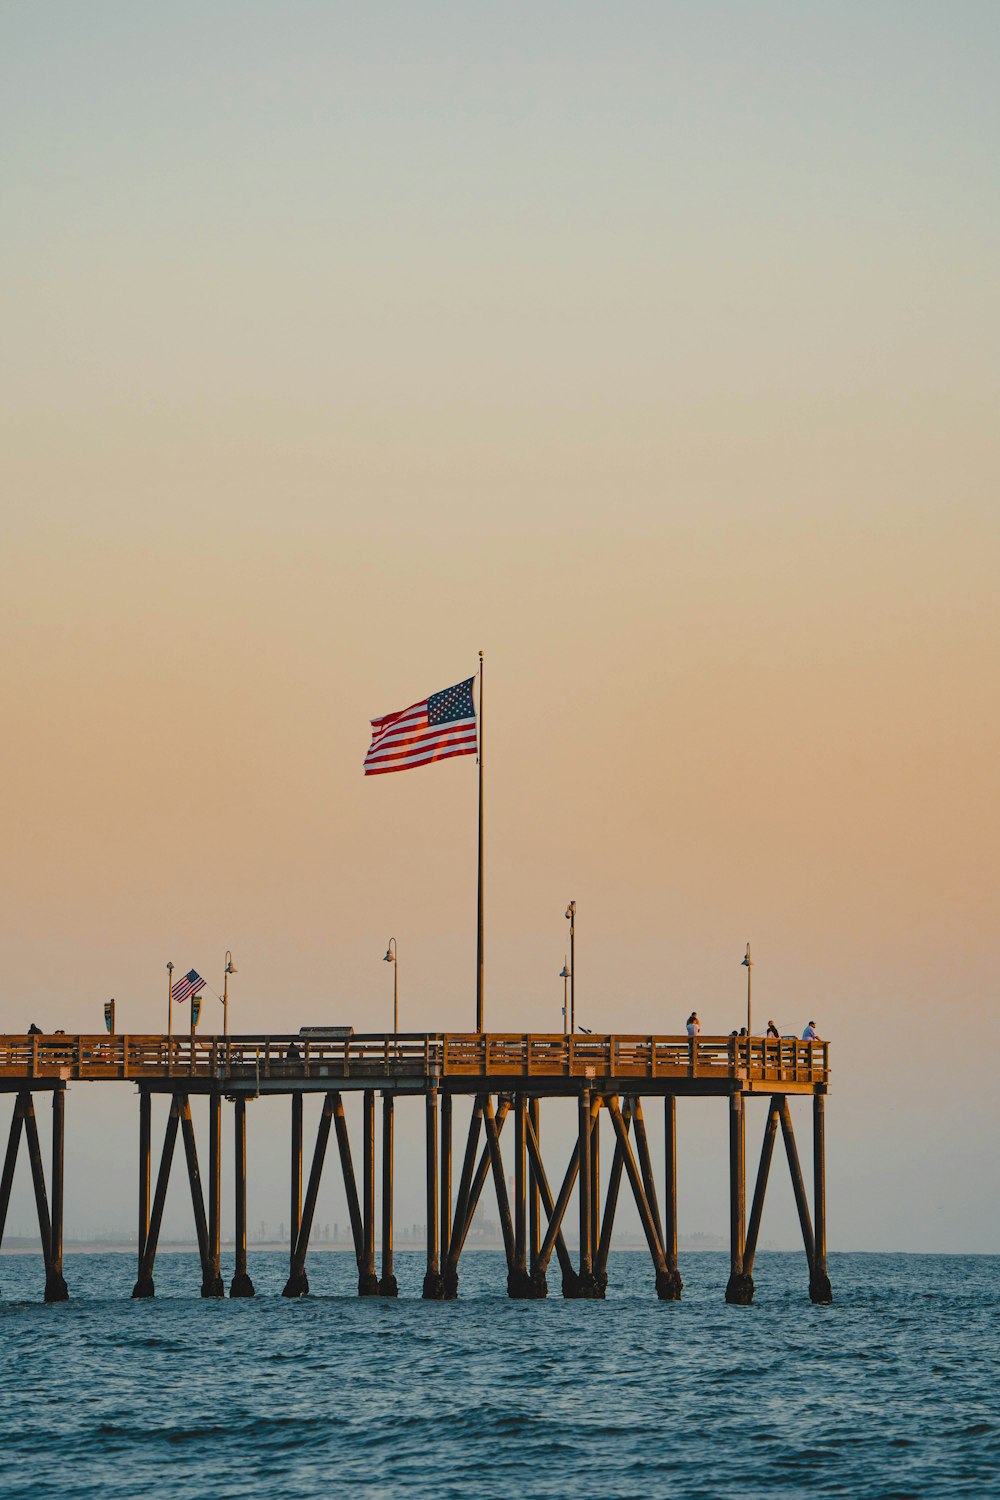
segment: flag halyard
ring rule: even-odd
[[[375,775],[404,770],[446,759],[478,752],[477,720],[473,695],[474,678],[470,677],[403,710],[371,721],[372,739],[364,764],[364,775]]]

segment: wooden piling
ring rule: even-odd
[[[527,1143],[532,1175],[547,1217],[547,1227],[538,1250],[535,1268],[532,1273],[533,1297],[537,1299],[547,1297],[547,1269],[553,1248],[555,1248],[562,1275],[564,1296],[572,1296],[577,1278],[561,1227],[578,1169],[579,1157],[578,1141],[574,1144],[573,1153],[558,1198],[554,1201],[541,1156],[535,1126],[529,1116],[527,1135]]]
[[[734,1091],[730,1096],[729,1119],[730,1213],[730,1243],[731,1269],[725,1296],[726,1302],[735,1305],[747,1305],[752,1301],[754,1288],[752,1278],[744,1269],[746,1200],[745,1187],[745,1119],[743,1094]]]
[[[425,1096],[425,1176],[426,1264],[421,1296],[427,1300],[442,1300],[444,1293],[443,1280],[441,1272],[439,1204],[438,1109],[438,1091],[432,1087]]]
[[[529,1188],[528,1207],[529,1211],[528,1234],[528,1260],[529,1280],[532,1284],[534,1296],[537,1296],[536,1274],[538,1266],[541,1238],[541,1204],[539,1184],[534,1169],[529,1167]],[[527,1142],[528,1129],[532,1130],[537,1141],[540,1134],[540,1110],[538,1097],[529,1099],[526,1135]]]
[[[453,1106],[452,1095],[446,1092],[441,1095],[440,1124],[440,1255],[441,1261],[442,1297],[446,1296],[445,1281],[445,1264],[449,1250],[453,1206],[452,1187],[452,1124]]]
[[[200,1294],[206,1298],[223,1298],[225,1293],[221,1272],[221,1124],[222,1096],[216,1089],[208,1096],[209,1122],[209,1182],[207,1271]]]
[[[302,1092],[293,1092],[291,1096],[290,1173],[289,1238],[289,1279],[292,1275],[301,1219],[303,1171],[303,1120],[304,1098]],[[307,1285],[295,1295],[303,1295],[309,1290]]]
[[[53,1278],[52,1253],[52,1227],[32,1094],[27,1092],[24,1113],[24,1129],[28,1150],[45,1272],[45,1301],[65,1300],[65,1295],[59,1295],[58,1281]],[[50,1287],[54,1295],[50,1296]]]
[[[641,1173],[631,1148],[624,1118],[616,1098],[612,1096],[607,1101],[609,1113],[614,1127],[625,1171],[628,1177],[652,1259],[659,1286],[659,1279],[667,1269],[658,1225],[654,1219],[652,1209],[645,1191]],[[636,1102],[633,1098],[633,1109]]]
[[[657,1286],[658,1295],[661,1300],[680,1300],[683,1288],[683,1282],[678,1266],[678,1214],[676,1096],[668,1093],[664,1099],[664,1152],[665,1162],[664,1195],[663,1244],[667,1269],[665,1275]]]
[[[574,1294],[577,1298],[592,1299],[601,1296],[599,1285],[594,1276],[592,1231],[593,1219],[591,1195],[593,1188],[592,1161],[592,1147],[593,1125],[590,1090],[585,1088],[580,1091],[578,1102],[579,1169],[578,1178],[579,1239],[578,1283]]]
[[[825,1170],[825,1097],[821,1092],[813,1095],[814,1211],[814,1255],[811,1269],[809,1293],[813,1303],[826,1304],[832,1302],[832,1290],[827,1268],[826,1193]]]
[[[600,1135],[601,1101],[596,1098],[597,1110],[592,1112],[592,1119],[590,1139],[590,1245],[592,1261],[592,1272],[599,1295],[603,1297],[607,1284],[606,1271],[598,1273],[595,1261],[596,1252],[599,1244],[601,1224],[600,1205]]]
[[[308,1295],[309,1284],[305,1268],[308,1249],[336,1101],[338,1096],[330,1091],[325,1097],[318,1128],[304,1204],[300,1218],[299,1230],[290,1266],[289,1276],[282,1294],[286,1298]]]
[[[752,1275],[772,1155],[779,1119],[779,1104],[775,1097],[770,1102],[747,1232],[743,1258],[743,1269],[747,1275]]]
[[[195,1133],[188,1094],[180,1094],[180,1121],[186,1161],[202,1271],[202,1289],[211,1284],[208,1226],[199,1165]]]
[[[3,1169],[0,1179],[0,1245],[4,1234],[14,1174],[24,1119],[24,1094],[18,1093],[15,1099]]]
[[[179,1094],[174,1094],[171,1100],[147,1235],[139,1262],[137,1279],[132,1292],[133,1299],[153,1298],[155,1291],[153,1272],[172,1162],[180,1120],[181,1107]]]
[[[811,1280],[815,1256],[815,1243],[807,1196],[799,1159],[789,1107],[786,1096],[779,1096],[779,1116],[805,1251]]]
[[[149,1230],[151,1175],[151,1095],[148,1088],[141,1088],[139,1098],[139,1183],[138,1206],[138,1255],[141,1262]]]
[[[51,1242],[44,1297],[46,1302],[58,1302],[68,1300],[68,1289],[63,1274],[64,1165],[65,1159],[65,1086],[54,1090],[52,1097],[51,1214]]]
[[[477,1094],[474,1102],[454,1213],[454,1222],[450,1229],[450,1241],[444,1270],[445,1298],[451,1300],[457,1296],[458,1282],[458,1264],[469,1221],[470,1200],[476,1166],[476,1159],[484,1109],[485,1095]]]
[[[616,1140],[616,1144],[608,1179],[607,1195],[595,1257],[595,1273],[607,1289],[607,1267],[624,1163],[624,1156],[620,1142]],[[632,1118],[632,1099],[626,1095],[622,1107],[622,1117],[627,1132]]]
[[[383,1094],[382,1163],[382,1274],[379,1283],[379,1296],[393,1298],[398,1296],[398,1286],[393,1267],[393,1205],[394,1183],[394,1094],[387,1089]]]
[[[333,1095],[334,1122],[336,1131],[344,1185],[348,1208],[359,1278],[363,1275],[365,1263],[365,1245],[363,1216],[359,1199],[342,1095],[338,1092]]]
[[[375,1259],[375,1092],[366,1088],[363,1099],[363,1233],[364,1237],[363,1268],[359,1274],[359,1296],[377,1296],[379,1290]]]
[[[246,1139],[246,1099],[242,1096],[237,1096],[234,1101],[234,1201],[235,1239],[235,1267],[230,1289],[230,1298],[249,1298],[255,1296],[255,1289],[247,1268],[247,1162]]]

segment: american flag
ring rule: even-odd
[[[478,749],[476,716],[472,690],[474,679],[470,677],[403,710],[371,721],[372,741],[364,763],[365,775],[375,775],[398,771],[457,756],[476,754]]]
[[[207,982],[193,969],[172,985],[172,997],[174,1001],[181,1002],[196,994]]]

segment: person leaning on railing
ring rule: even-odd
[[[815,1021],[810,1020],[802,1035],[802,1040],[807,1041],[821,1041],[817,1030]]]
[[[700,1020],[696,1011],[692,1011],[688,1018],[686,1025],[687,1035],[692,1038],[698,1036],[701,1030],[701,1025]]]

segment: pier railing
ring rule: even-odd
[[[788,1038],[698,1037],[628,1034],[585,1035],[492,1033],[320,1036],[300,1034],[220,1036],[161,1035],[0,1035],[0,1078],[81,1080],[177,1078],[213,1082],[285,1081],[391,1079],[413,1083],[443,1079],[634,1080],[731,1080],[745,1083],[819,1085],[828,1082],[829,1043]]]

